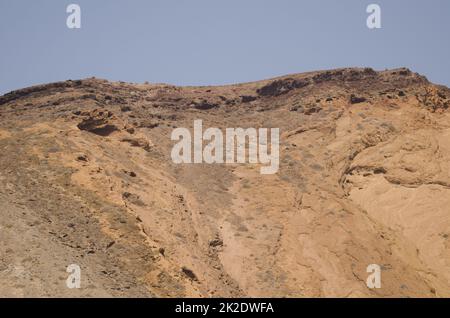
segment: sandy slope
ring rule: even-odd
[[[13,92],[0,98],[0,296],[191,296],[362,297],[401,296],[450,297],[450,204],[450,117],[447,109],[450,104],[450,92],[405,69],[377,72],[367,69],[344,69],[293,75],[259,82],[217,87],[178,87],[166,85],[116,83],[94,79],[47,84]],[[171,132],[176,127],[192,127],[194,119],[202,119],[204,127],[279,127],[281,132],[280,169],[276,175],[260,175],[258,165],[175,165],[170,160]],[[66,287],[66,267],[74,262],[82,267],[82,288],[74,291]],[[367,289],[367,266],[373,263],[382,265],[382,289]]]

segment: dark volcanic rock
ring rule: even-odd
[[[115,124],[111,123],[113,115],[110,111],[102,110],[95,110],[88,113],[86,117],[77,126],[80,130],[84,130],[101,136],[107,136],[115,131],[120,130]]]
[[[241,99],[243,103],[246,103],[257,100],[257,97],[255,96],[243,95],[245,96],[241,96]]]
[[[353,94],[350,97],[350,103],[353,104],[361,103],[366,101],[367,99],[364,97],[359,97]]]
[[[308,85],[308,81],[289,78],[285,79],[276,80],[258,89],[257,88],[257,93],[261,96],[278,96],[286,93],[292,90],[304,87]]]
[[[218,107],[218,104],[211,102],[206,101],[208,100],[198,100],[200,101],[195,101],[193,102],[194,108],[201,110],[207,110],[212,109]]]

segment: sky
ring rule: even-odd
[[[0,0],[0,95],[12,90],[37,84],[96,76],[115,81],[165,83],[180,85],[219,85],[259,80],[287,74],[344,67],[371,67],[377,70],[389,68],[407,67],[426,76],[433,82],[450,86],[450,0],[341,0],[106,0]],[[381,29],[369,29],[366,24],[367,6],[373,2],[381,7]],[[66,8],[73,2],[81,7],[81,29],[68,29]]]

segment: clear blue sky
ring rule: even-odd
[[[450,0],[341,0],[126,0],[38,0],[0,0],[0,93],[36,84],[94,76],[107,79],[134,82],[163,82],[181,85],[197,85],[233,83],[257,80],[290,73],[351,66],[368,66],[381,69],[405,66],[425,75],[432,81],[450,86]],[[366,6],[371,3],[378,3],[382,10],[382,29],[372,31],[366,27]],[[80,4],[82,12],[82,28],[77,31],[66,28],[66,6],[71,3]]]

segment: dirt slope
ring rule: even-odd
[[[327,297],[396,296],[450,297],[450,291],[450,98],[450,89],[429,83],[425,78],[406,69],[377,72],[370,69],[341,69],[292,75],[259,82],[216,87],[179,87],[162,84],[133,84],[94,79],[61,82],[18,90],[0,97],[0,296],[109,296],[162,297],[174,296]],[[280,127],[280,169],[276,175],[260,175],[258,165],[240,164],[214,165],[176,165],[171,162],[171,131],[177,127],[192,128],[194,119],[203,119],[203,127]],[[382,268],[382,289],[369,289],[366,285],[368,264],[379,264]],[[78,264],[82,271],[82,289],[67,289],[68,264]]]

